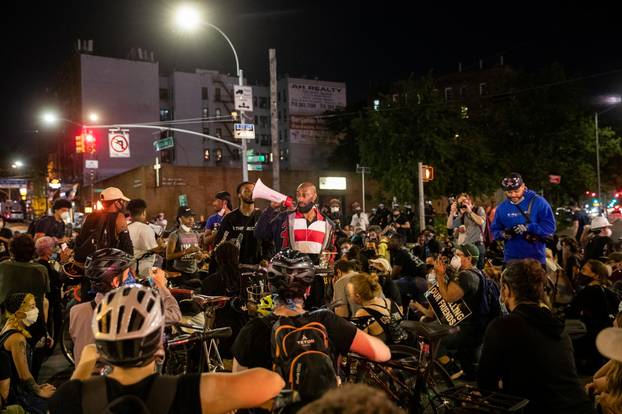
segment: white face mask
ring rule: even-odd
[[[25,326],[29,326],[33,324],[37,321],[39,313],[38,307],[33,309],[26,312],[25,311],[26,317],[23,322]]]
[[[61,214],[61,219],[66,223],[68,223],[70,220],[70,216],[69,212],[65,212]]]
[[[183,231],[188,232],[192,231],[191,230],[191,228],[183,224],[181,224],[180,227],[181,227]]]
[[[459,256],[454,255],[451,260],[450,262],[450,266],[455,270],[459,270],[461,266],[461,260]]]
[[[339,212],[340,208],[339,210],[339,207],[331,207],[331,211],[332,213],[336,213]]]
[[[612,232],[611,228],[606,228],[605,233],[606,237],[611,237],[612,233]]]

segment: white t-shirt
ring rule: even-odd
[[[156,248],[158,245],[156,241],[154,230],[149,225],[139,222],[131,222],[128,228],[134,251],[134,257],[138,257],[150,250]],[[149,276],[149,271],[155,262],[155,254],[144,258],[140,259],[139,264],[138,275],[145,277]]]

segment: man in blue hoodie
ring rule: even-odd
[[[526,187],[520,174],[512,173],[502,180],[502,186],[507,198],[497,207],[494,219],[491,225],[491,229],[495,240],[505,240],[504,259],[505,264],[512,260],[532,258],[545,264],[545,241],[553,236],[556,230],[556,221],[551,207],[545,199]]]

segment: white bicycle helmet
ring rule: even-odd
[[[127,285],[108,292],[96,308],[92,322],[92,327],[96,345],[103,359],[112,365],[121,366],[141,366],[150,361],[161,345],[164,326],[164,307],[158,292],[148,287],[140,285]]]

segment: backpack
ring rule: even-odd
[[[391,314],[387,316],[375,309],[370,307],[363,307],[363,309],[369,313],[374,319],[374,320],[380,324],[385,334],[387,343],[396,344],[404,342],[408,339],[408,334],[405,329],[401,326],[402,316],[399,312],[395,303],[392,300],[389,312]],[[387,307],[386,298],[385,300],[385,310]]]
[[[300,400],[306,403],[319,398],[327,391],[337,387],[337,374],[335,368],[332,348],[326,327],[318,321],[305,322],[307,314],[300,317],[294,317],[280,316],[272,326],[271,343],[273,366],[273,371],[279,373],[286,383],[285,388],[298,393]]]
[[[479,301],[477,309],[483,327],[487,326],[487,324],[495,318],[501,315],[501,306],[499,301],[500,295],[500,289],[498,284],[492,279],[488,277],[478,268],[469,269],[476,274],[480,280],[479,287]]]
[[[131,412],[137,414],[168,414],[172,405],[177,389],[178,376],[157,375],[154,379],[147,397],[144,401],[139,397],[131,394],[122,395],[108,402],[107,394],[106,377],[102,376],[95,377],[83,382],[82,387],[82,408],[84,413],[108,413]]]

